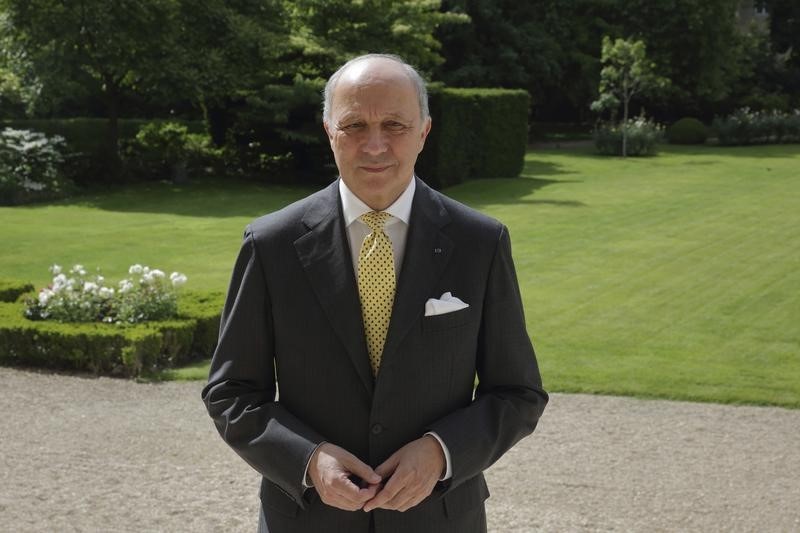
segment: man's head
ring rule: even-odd
[[[413,175],[414,163],[423,146],[431,124],[427,104],[427,95],[424,82],[416,71],[396,56],[372,54],[352,59],[333,74],[326,85],[323,116],[324,124],[341,177],[353,193],[373,209],[382,210],[389,206],[405,189]]]

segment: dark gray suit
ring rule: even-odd
[[[436,192],[417,179],[405,253],[379,375],[373,380],[368,358],[354,272],[341,210],[337,183],[275,213],[259,218],[248,226],[234,270],[222,318],[220,336],[203,399],[223,439],[263,476],[261,498],[266,521],[271,533],[366,532],[370,529],[370,514],[338,510],[322,503],[313,488],[304,492],[301,482],[306,464],[317,444],[324,440],[343,447],[374,468],[407,443],[432,430],[448,445],[454,474],[417,507],[403,513],[378,509],[371,513],[376,533],[463,533],[484,530],[483,502],[489,495],[482,472],[535,427],[547,401],[525,324],[507,230],[503,225]],[[470,305],[465,309],[444,315],[424,317],[425,302],[448,291]],[[480,382],[472,398],[476,371]]]

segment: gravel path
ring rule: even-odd
[[[492,494],[487,506],[491,532],[634,531],[800,531],[800,410],[728,406],[579,395],[555,394],[534,436],[522,441],[486,473]],[[218,438],[199,398],[202,383],[139,384],[128,381],[49,374],[0,368],[0,451],[0,531],[85,531],[252,532],[256,529],[258,476]]]

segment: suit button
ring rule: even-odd
[[[384,430],[383,426],[379,423],[377,423],[372,426],[371,430],[372,434],[376,435],[380,434]]]

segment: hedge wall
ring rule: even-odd
[[[15,302],[23,294],[34,291],[34,285],[30,283],[16,280],[0,279],[0,302]]]
[[[24,303],[0,303],[0,364],[43,367],[56,369],[88,371],[97,374],[133,377],[146,372],[177,366],[198,358],[209,357],[215,348],[223,297],[221,293],[185,293],[179,299],[179,317],[172,320],[129,325],[94,323],[62,323],[51,321],[30,321],[23,316]]]
[[[430,104],[433,126],[424,149],[417,162],[416,171],[426,182],[437,188],[451,186],[470,178],[516,177],[523,168],[528,136],[528,110],[531,98],[525,90],[488,89],[432,88],[430,92]]]

